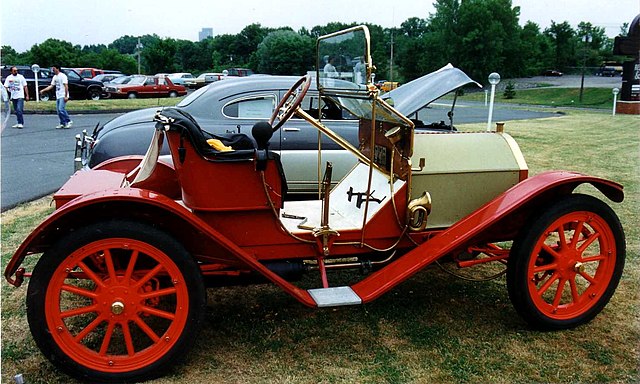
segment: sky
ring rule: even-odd
[[[67,41],[75,45],[107,44],[124,35],[138,36],[147,34],[196,41],[202,27],[213,28],[214,35],[239,33],[247,25],[258,23],[266,27],[277,27],[288,26],[297,31],[302,27],[310,28],[334,21],[349,22],[365,22],[388,27],[398,26],[409,17],[426,18],[435,11],[431,0],[323,0],[319,1],[267,0],[219,1],[177,0],[67,0],[63,1],[23,0],[1,0],[0,45],[10,45],[20,53],[49,38]],[[640,0],[512,0],[513,5],[521,7],[520,22],[523,26],[528,19],[538,24],[542,30],[550,25],[552,20],[559,23],[566,20],[575,28],[580,21],[591,22],[594,26],[604,27],[607,34],[612,37],[618,34],[623,23],[630,23],[635,16],[640,13]]]

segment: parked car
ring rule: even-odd
[[[128,98],[132,99],[140,97],[176,97],[186,95],[187,91],[185,87],[181,85],[175,85],[168,77],[156,76],[132,76],[130,81],[124,84],[114,84],[112,83],[105,87],[105,91],[112,98]]]
[[[122,75],[123,74],[119,71],[115,70],[107,70],[95,68],[72,68],[83,78],[88,79],[92,79],[96,76],[100,74],[118,74]]]
[[[16,66],[19,74],[25,77],[27,83],[28,93],[31,100],[36,100],[35,81],[35,74],[29,66]],[[39,90],[44,88],[51,84],[52,75],[49,69],[41,68],[38,74],[38,88]],[[3,65],[1,68],[1,81],[3,85],[6,78],[11,74],[10,70],[13,65]],[[42,100],[49,100],[49,94],[48,94],[42,96]]]
[[[251,69],[243,68],[229,68],[226,70],[228,76],[244,77],[253,75],[254,73]]]
[[[198,89],[202,87],[212,83],[223,79],[226,77],[225,74],[221,73],[203,73],[194,79],[195,81],[194,88]]]
[[[597,76],[609,77],[613,77],[618,75],[622,73],[622,66],[620,66],[602,65],[596,73]]]
[[[543,72],[543,76],[547,76],[558,77],[563,76],[563,73],[557,70],[546,70]]]
[[[285,76],[253,76],[249,77],[231,77],[197,90],[176,105],[193,116],[204,129],[215,134],[240,133],[249,133],[255,123],[269,118],[279,101],[297,78]],[[105,161],[118,156],[144,154],[153,133],[154,124],[152,120],[157,108],[149,108],[122,115],[97,128],[91,137],[85,139],[91,142],[83,149],[78,147],[77,168],[84,166],[92,168]],[[270,141],[270,148],[281,154],[290,193],[307,193],[317,189],[317,133],[312,126],[297,118],[293,118],[282,127]],[[457,68],[447,66],[441,70],[422,77],[385,94],[385,98],[393,98],[396,106],[407,115],[412,115],[434,100],[449,92],[467,84],[476,84],[469,77]],[[350,113],[329,99],[318,100],[319,96],[314,82],[302,104],[303,109],[313,116],[321,115],[322,121],[355,146],[359,145],[357,134],[358,120]],[[326,137],[322,141],[323,161],[332,161],[336,180],[349,171],[355,162],[355,158]],[[454,130],[452,124],[446,124],[439,118],[432,118],[439,123],[427,124],[415,120],[418,129]],[[436,83],[446,81],[446,86],[433,87]],[[166,145],[162,150],[162,155],[169,155]]]
[[[194,76],[190,73],[172,73],[167,76],[172,82],[173,84],[178,85],[182,85],[186,87],[193,87],[195,84],[195,80]]]
[[[91,80],[98,81],[102,82],[103,84],[106,83],[110,82],[116,78],[120,77],[124,77],[125,75],[121,73],[117,73],[113,74],[99,74],[92,78]]]
[[[79,74],[70,68],[63,68],[62,70],[68,76],[69,93],[71,99],[80,100],[88,99],[97,100],[101,98],[103,83],[101,82],[81,78]],[[24,76],[27,81],[30,99],[36,100],[34,72],[27,66],[17,66],[18,72]],[[53,75],[50,69],[41,68],[38,74],[38,89],[40,90],[50,85]],[[55,90],[50,90],[40,96],[41,100],[46,101],[55,99]],[[11,65],[6,65],[2,67],[2,82],[10,73]]]

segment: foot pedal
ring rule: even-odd
[[[318,307],[328,307],[352,305],[357,305],[362,303],[362,299],[348,286],[344,286],[340,287],[312,289],[308,290],[309,293],[315,301]]]

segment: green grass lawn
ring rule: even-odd
[[[371,304],[331,309],[308,309],[272,285],[209,289],[206,318],[202,331],[185,365],[177,367],[172,374],[152,383],[563,383],[637,383],[640,379],[640,239],[640,119],[636,116],[570,111],[566,116],[506,123],[505,130],[517,140],[527,160],[532,175],[551,169],[568,169],[611,179],[624,184],[626,198],[622,204],[610,203],[621,219],[627,237],[627,262],[618,290],[604,311],[590,323],[572,330],[557,332],[534,332],[518,317],[509,301],[504,278],[481,283],[457,280],[433,266],[426,269]],[[15,374],[22,373],[28,383],[68,383],[73,381],[55,369],[38,350],[28,330],[25,312],[26,285],[16,289],[2,280],[2,382],[11,383]],[[3,267],[24,238],[51,210],[49,197],[2,213],[1,255]],[[485,130],[485,124],[460,125],[461,130]],[[604,198],[592,187],[580,191]],[[30,256],[26,265],[30,270],[38,257]]]
[[[178,98],[154,98],[132,99],[102,99],[97,101],[89,100],[70,100],[67,104],[67,110],[72,112],[75,111],[89,111],[128,110],[134,110],[151,107],[162,106],[174,106],[185,97]],[[55,113],[56,109],[56,104],[55,100],[37,102],[33,100],[25,103],[25,111],[44,112],[48,112]]]
[[[579,97],[580,90],[577,88],[557,88],[546,87],[521,90],[516,90],[516,96],[512,99],[505,99],[500,91],[496,93],[495,102],[551,106],[562,107],[580,107],[604,109],[612,109],[613,103],[613,97],[611,89],[607,88],[584,88],[582,104]],[[476,101],[484,101],[485,96],[483,91],[482,92],[467,93],[459,99],[461,100]]]

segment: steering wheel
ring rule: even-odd
[[[280,128],[293,114],[300,105],[310,86],[311,82],[311,76],[305,75],[298,80],[287,92],[281,100],[277,107],[274,111],[269,121],[273,128],[272,128],[274,132]],[[273,124],[277,119],[277,123]]]

